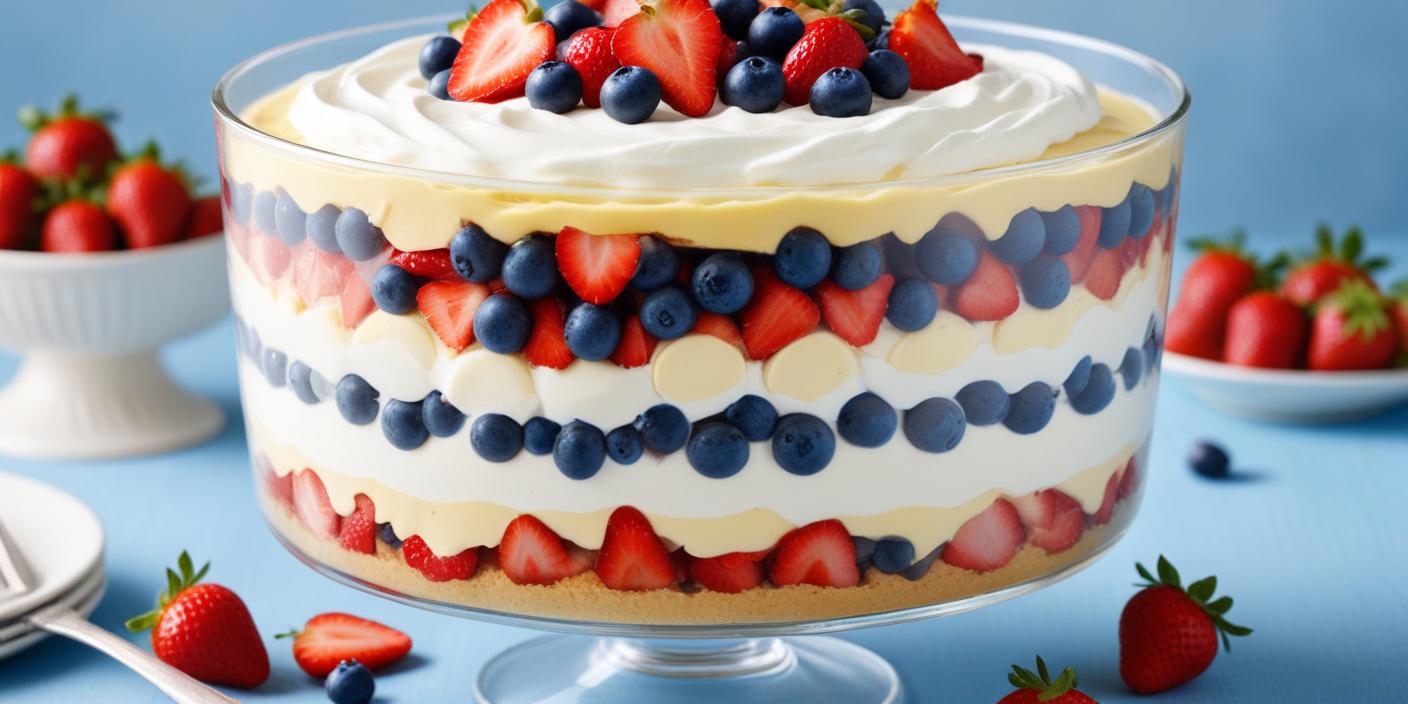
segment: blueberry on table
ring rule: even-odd
[[[956,400],[962,408],[968,423],[977,426],[987,426],[1002,422],[1009,412],[1011,401],[1011,397],[998,382],[991,380],[978,380],[965,385],[956,395]]]
[[[438,391],[433,391],[422,400],[423,422],[430,434],[442,438],[454,436],[462,429],[466,419],[465,415]]]
[[[287,193],[281,190],[278,194],[275,206],[274,215],[276,229],[278,235],[283,242],[291,247],[296,246],[304,240],[307,234],[306,227],[307,215]]]
[[[402,450],[413,450],[424,444],[428,439],[430,434],[424,421],[422,402],[409,402],[392,399],[387,402],[382,412],[382,425],[383,433],[392,446]]]
[[[941,398],[929,398],[903,414],[903,429],[906,436],[915,447],[926,452],[941,453],[949,451],[956,447],[964,436],[966,427],[966,418],[962,407],[952,400]]]
[[[641,324],[650,335],[662,340],[670,340],[679,338],[688,333],[693,327],[697,318],[697,313],[688,295],[676,286],[668,286],[653,291],[645,297],[641,305],[640,316]]]
[[[1020,434],[1032,434],[1038,432],[1049,423],[1054,412],[1056,393],[1052,387],[1042,382],[1032,382],[1011,396],[1009,410],[1002,422],[1008,429]]]
[[[1042,252],[1049,255],[1061,255],[1066,254],[1073,250],[1078,242],[1080,236],[1081,226],[1079,215],[1073,206],[1066,205],[1057,210],[1041,214],[1046,233],[1046,239]]]
[[[336,704],[366,704],[372,700],[375,692],[375,680],[369,669],[354,659],[341,661],[328,675],[325,681],[325,690],[329,699]]]
[[[720,97],[725,104],[735,106],[751,113],[771,113],[781,104],[785,91],[785,78],[780,65],[775,59],[761,56],[749,56],[730,68],[721,84]]]
[[[650,118],[658,107],[661,96],[661,87],[658,79],[650,70],[637,66],[624,66],[615,70],[608,76],[601,89],[600,99],[602,107],[609,116],[619,122],[630,124],[637,124]]]
[[[653,291],[676,280],[679,272],[679,256],[673,246],[658,238],[647,235],[639,238],[638,243],[640,251],[636,272],[630,281],[631,286],[642,291]]]
[[[523,447],[531,454],[540,456],[551,454],[561,428],[559,424],[543,417],[533,417],[525,424],[523,430]]]
[[[1190,467],[1198,475],[1209,478],[1223,478],[1229,475],[1230,467],[1230,459],[1228,453],[1220,446],[1210,441],[1203,440],[1195,443],[1190,450],[1187,460]]]
[[[1046,237],[1044,220],[1036,210],[1029,208],[1016,214],[1011,220],[1007,230],[1000,238],[990,243],[990,249],[999,260],[1015,266],[1020,266],[1030,261],[1043,251]]]
[[[719,20],[723,31],[727,36],[737,41],[747,41],[750,26],[752,22],[758,15],[761,8],[759,0],[711,0],[712,9]]]
[[[780,418],[775,428],[771,443],[774,459],[783,469],[793,474],[806,476],[814,474],[825,468],[834,456],[835,448],[835,438],[831,429],[820,418],[802,413],[794,413]]]
[[[914,261],[920,272],[931,281],[946,286],[955,286],[967,280],[976,269],[980,255],[978,247],[970,238],[961,233],[936,226],[926,234],[912,250]]]
[[[583,82],[581,76],[573,66],[561,61],[552,60],[540,64],[529,75],[525,86],[526,96],[531,107],[559,114],[568,112],[576,108],[581,100],[583,92]],[[568,0],[558,7],[565,5],[580,5],[572,0]]]
[[[706,477],[718,479],[730,477],[742,470],[747,463],[750,452],[748,441],[740,430],[729,423],[721,421],[711,421],[700,424],[689,439],[686,449],[686,456],[692,467]]]
[[[387,241],[381,229],[371,223],[367,214],[362,210],[355,208],[346,208],[339,216],[335,224],[336,243],[344,254],[355,261],[366,261],[380,254],[387,246]]]
[[[475,313],[473,325],[475,338],[488,350],[501,354],[513,354],[519,352],[526,343],[532,328],[532,318],[527,308],[522,301],[515,297],[502,294],[493,294],[483,301]]]
[[[531,300],[541,298],[552,292],[559,280],[554,245],[551,239],[542,235],[531,235],[516,242],[508,249],[502,264],[502,279],[507,289],[516,295]],[[476,273],[476,278],[482,274]]]
[[[446,69],[436,74],[430,78],[427,84],[427,92],[434,97],[443,101],[451,101],[452,99],[449,93],[449,86],[451,75],[451,69]]]
[[[837,423],[838,434],[849,443],[860,447],[873,448],[883,446],[893,437],[898,425],[897,414],[892,406],[874,393],[866,392],[849,399],[839,412]]]
[[[461,48],[461,42],[449,36],[441,35],[431,38],[421,49],[418,59],[418,68],[422,77],[428,80],[438,74],[451,68]]]
[[[710,312],[728,315],[741,310],[752,297],[754,290],[753,275],[741,257],[731,253],[715,253],[707,258],[696,267],[691,277],[692,291],[699,305]]]
[[[335,390],[336,403],[340,413],[347,422],[356,425],[367,425],[375,419],[379,411],[379,392],[360,376],[353,374],[348,374],[339,381]]]
[[[480,457],[491,462],[505,462],[515,457],[523,446],[523,429],[516,421],[504,415],[492,413],[478,416],[471,425],[470,434],[471,446]]]
[[[772,259],[773,268],[782,282],[795,288],[808,289],[819,284],[830,270],[831,262],[831,247],[825,237],[816,230],[805,227],[797,227],[788,232],[780,241]]]
[[[371,288],[372,298],[375,304],[383,311],[393,314],[405,314],[417,309],[417,295],[420,285],[419,280],[403,268],[394,264],[386,264],[381,267],[374,276]]]
[[[880,97],[892,100],[902,98],[910,89],[911,75],[908,64],[898,53],[885,49],[878,49],[870,53],[861,66],[861,71],[869,82],[874,93]],[[862,0],[873,3],[874,0]]]
[[[726,419],[741,431],[747,440],[756,442],[766,440],[772,436],[778,418],[778,414],[772,404],[765,399],[755,395],[745,395],[726,409],[724,414]]]
[[[794,44],[801,38],[805,31],[805,23],[794,11],[785,7],[775,6],[761,10],[749,25],[747,35],[748,43],[755,53],[781,61]]]
[[[1027,303],[1038,309],[1048,309],[1055,308],[1067,298],[1071,287],[1071,277],[1068,265],[1059,257],[1047,255],[1039,257],[1022,266],[1018,277],[1022,295]]]
[[[644,450],[643,444],[640,434],[630,425],[616,427],[606,435],[606,443],[607,453],[613,461],[621,465],[631,465],[640,459]]]
[[[486,283],[499,278],[509,251],[509,246],[493,237],[476,224],[469,224],[463,228],[452,238],[449,248],[452,265],[458,275],[471,282]]]
[[[611,308],[587,303],[581,303],[574,307],[568,315],[564,325],[564,338],[569,349],[579,358],[591,361],[599,361],[607,358],[614,352],[621,339],[622,331],[621,319]]]
[[[580,421],[573,421],[562,428],[556,439],[553,450],[554,463],[564,475],[572,479],[581,480],[587,479],[598,473],[604,464],[606,456],[606,439],[600,430],[593,425]]]
[[[308,216],[306,223],[308,238],[318,249],[324,252],[336,254],[341,254],[341,249],[337,241],[335,227],[342,211],[336,206],[328,204]]]
[[[861,116],[869,113],[872,105],[872,90],[869,82],[861,72],[855,69],[844,67],[837,67],[829,70],[822,74],[810,88],[809,103],[813,112],[819,115],[839,118]]]
[[[690,424],[681,410],[671,404],[660,404],[650,408],[636,418],[632,426],[640,433],[644,447],[658,454],[666,455],[678,450],[686,444],[690,431]]]
[[[917,277],[911,277],[898,280],[890,293],[886,315],[891,324],[902,331],[916,331],[924,328],[934,319],[938,310],[937,294],[929,282]]]
[[[832,256],[831,277],[836,284],[847,290],[860,290],[875,282],[883,271],[884,265],[884,258],[880,247],[873,242],[862,242],[854,245],[834,249]]]
[[[597,12],[575,0],[564,0],[545,11],[542,19],[553,27],[556,41],[561,42],[566,40],[579,30],[600,25],[603,19]]]

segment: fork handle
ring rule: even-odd
[[[39,628],[86,644],[112,657],[146,679],[179,704],[238,704],[238,700],[229,697],[191,677],[124,639],[93,624],[74,610],[61,606],[51,606],[27,616],[25,620]]]

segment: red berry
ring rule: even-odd
[[[726,593],[737,593],[751,589],[761,584],[763,577],[763,567],[760,562],[762,558],[753,553],[742,553],[734,552],[710,558],[691,558],[689,562],[688,577],[711,591]]]
[[[1254,289],[1258,275],[1256,264],[1239,251],[1239,247],[1234,243],[1230,245],[1203,244],[1204,251],[1185,271],[1177,302],[1168,315],[1165,346],[1169,351],[1214,360],[1222,359],[1226,339],[1228,315],[1233,305]]]
[[[341,518],[333,508],[325,487],[318,475],[311,470],[305,469],[295,474],[293,484],[293,496],[295,515],[301,524],[318,537],[330,539],[339,537]]]
[[[355,506],[353,513],[342,519],[339,535],[339,544],[346,550],[366,554],[374,554],[377,529],[375,517],[375,507],[371,499],[364,494],[354,496]]]
[[[220,196],[209,196],[196,200],[192,205],[190,214],[185,225],[183,237],[187,239],[192,239],[222,232],[224,228],[221,208],[222,204]]]
[[[1156,577],[1141,565],[1136,567],[1145,581],[1144,588],[1129,601],[1122,612],[1119,628],[1121,678],[1135,693],[1148,694],[1160,692],[1188,682],[1206,670],[1216,656],[1219,637],[1230,648],[1229,636],[1246,636],[1252,630],[1226,621],[1225,616],[1233,601],[1227,597],[1213,599],[1217,578],[1209,577],[1184,587],[1177,572],[1161,555]]]
[[[353,263],[341,255],[324,252],[310,245],[304,245],[297,249],[293,263],[293,278],[294,286],[305,306],[311,308],[317,306],[326,298],[340,294],[348,277],[357,275]],[[251,246],[261,238],[272,239],[261,235],[245,235]]]
[[[598,305],[611,302],[624,290],[634,274],[640,257],[640,248],[637,234],[597,235],[568,227],[563,229],[556,239],[556,260],[564,281],[585,301]]]
[[[375,311],[377,307],[371,294],[370,286],[360,273],[354,270],[351,274],[344,279],[342,290],[339,293],[343,327],[347,329],[355,329],[368,316]]]
[[[890,292],[894,285],[894,277],[885,273],[867,287],[853,291],[845,289],[828,280],[824,280],[815,290],[820,306],[822,317],[828,327],[840,337],[856,347],[867,345],[874,341],[886,313]]]
[[[25,153],[25,161],[29,171],[43,181],[57,181],[82,177],[89,179],[103,179],[106,175],[108,166],[119,158],[115,142],[106,125],[108,115],[101,113],[84,113],[80,111],[76,97],[71,96],[65,99],[58,113],[51,116],[32,108],[26,108],[21,114],[21,120],[33,133]]]
[[[432,250],[410,251],[395,250],[392,254],[389,261],[416,276],[429,279],[438,279],[449,278],[457,276],[448,249],[442,248]]]
[[[1322,225],[1316,229],[1317,248],[1314,253],[1298,262],[1291,270],[1281,284],[1279,289],[1282,295],[1301,306],[1309,306],[1337,290],[1345,280],[1359,280],[1374,285],[1370,274],[1388,264],[1383,258],[1360,259],[1363,249],[1363,234],[1358,228],[1350,228],[1338,243],[1328,225]]]
[[[624,21],[641,12],[641,0],[599,0],[603,5],[598,11],[602,13],[603,19],[602,26],[606,28],[616,28]]]
[[[1061,258],[1066,263],[1071,274],[1072,285],[1082,282],[1095,256],[1102,217],[1102,209],[1095,206],[1080,206],[1075,209],[1080,223],[1080,234],[1075,247]]]
[[[603,584],[612,589],[636,591],[660,589],[670,586],[676,579],[670,556],[664,545],[656,535],[645,516],[635,509],[627,506],[616,509],[609,518],[602,547],[596,562],[595,569]]]
[[[185,232],[185,225],[192,206],[192,202],[185,183],[178,174],[163,167],[155,159],[143,157],[120,167],[112,179],[107,194],[107,207],[110,214],[120,226],[129,247],[135,249],[166,245],[180,240]]]
[[[70,200],[52,209],[44,219],[39,247],[44,252],[65,253],[75,253],[109,251],[117,247],[116,233],[111,220],[101,206],[85,200]]]
[[[402,553],[406,564],[417,570],[428,580],[434,582],[442,582],[456,580],[467,580],[473,576],[478,564],[479,555],[476,547],[468,548],[454,555],[442,557],[435,554],[419,535],[413,535],[402,542]]]
[[[807,24],[803,35],[788,52],[782,64],[785,83],[784,100],[793,105],[808,104],[811,87],[822,74],[833,68],[842,67],[855,69],[860,67],[868,55],[865,42],[857,31],[844,19],[834,16],[829,16]]]
[[[896,17],[889,35],[889,48],[904,58],[911,71],[911,88],[918,90],[938,90],[972,77],[981,70],[981,66],[962,51],[938,15],[936,0],[917,0],[910,8]]]
[[[750,359],[765,360],[790,343],[813,331],[821,320],[821,311],[806,293],[782,283],[778,278],[764,267],[754,271],[755,288],[753,298],[740,314],[744,343]]]
[[[1317,308],[1310,332],[1307,362],[1310,369],[1321,371],[1367,370],[1387,368],[1392,362],[1399,347],[1393,319],[1388,314],[1386,302],[1370,285],[1359,279],[1346,279],[1336,291],[1323,298]]]
[[[434,332],[447,347],[457,352],[469,346],[474,340],[473,321],[478,307],[490,294],[488,286],[471,282],[455,280],[442,280],[428,283],[422,286],[417,294],[417,305]]]
[[[624,368],[634,368],[643,366],[649,362],[657,343],[656,339],[645,331],[638,315],[632,314],[623,323],[621,340],[610,358],[612,362]]]
[[[1025,540],[1025,531],[1016,508],[1008,500],[999,498],[984,511],[966,521],[943,548],[940,559],[949,564],[966,569],[981,572],[991,571],[1005,566],[1013,559]]]
[[[523,354],[530,365],[555,369],[565,369],[575,358],[565,341],[564,332],[564,304],[556,299],[543,298],[532,302],[531,311],[534,323],[531,333],[523,350]]]
[[[541,21],[541,11],[534,0],[493,0],[471,20],[465,30],[462,47],[453,64],[449,81],[449,94],[455,100],[493,103],[523,96],[528,76],[537,66],[554,57],[556,43],[553,26]]]
[[[591,567],[590,563],[585,563],[575,558],[561,539],[538,519],[530,515],[521,515],[510,522],[497,549],[498,563],[510,580],[516,584],[535,584],[546,585],[582,573]]]
[[[1082,282],[1088,291],[1101,300],[1112,300],[1117,293],[1127,268],[1124,262],[1121,249],[1098,249]]]
[[[813,523],[791,531],[779,541],[770,560],[769,579],[776,587],[803,584],[832,587],[851,587],[859,584],[860,575],[853,541],[842,523],[834,519]]]
[[[1010,269],[989,253],[983,251],[976,268],[966,281],[953,292],[952,307],[957,314],[971,321],[994,321],[1001,320],[1015,313],[1020,304],[1017,282]]]
[[[663,102],[689,117],[702,117],[715,106],[718,57],[722,47],[723,34],[717,17],[706,0],[659,0],[647,10],[629,17],[621,23],[613,43],[614,52],[623,65],[640,66],[650,70],[660,81]]]
[[[404,633],[377,622],[348,614],[335,612],[316,615],[306,623],[301,631],[283,634],[277,637],[293,636],[293,657],[300,668],[312,677],[324,678],[343,660],[355,660],[373,671],[385,667],[401,659],[411,650],[412,640]]]
[[[38,181],[28,171],[16,164],[0,162],[0,250],[29,249],[33,247],[32,238],[35,219],[35,202],[40,192]]]
[[[705,311],[697,313],[696,321],[691,333],[711,335],[739,348],[744,346],[743,337],[738,327],[729,316]]]
[[[1002,698],[997,704],[1098,704],[1094,699],[1076,689],[1076,675],[1073,668],[1068,667],[1053,681],[1042,657],[1036,657],[1037,673],[1016,665],[1012,666],[1013,672],[1008,675],[1008,681],[1017,689]]]
[[[589,108],[600,108],[600,91],[607,77],[621,65],[612,49],[612,45],[616,31],[615,27],[596,27],[580,30],[567,41],[561,56],[562,60],[571,65],[578,71],[583,83],[582,103]],[[625,0],[639,10],[634,0]]]
[[[1012,500],[1027,534],[1027,542],[1052,554],[1061,552],[1075,545],[1085,530],[1086,517],[1080,503],[1065,493],[1054,489],[1047,489]]]
[[[1308,331],[1308,322],[1304,312],[1292,302],[1276,293],[1267,290],[1247,295],[1232,306],[1227,315],[1225,341],[1222,359],[1229,363],[1244,366],[1278,369],[1298,368],[1303,360]]]

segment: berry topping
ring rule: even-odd
[[[812,86],[810,92],[810,105],[813,112],[819,115],[831,117],[853,117],[868,114],[872,105],[872,92],[868,81],[858,69],[839,67],[830,69],[820,76]]]
[[[1126,605],[1121,615],[1119,630],[1121,679],[1133,691],[1140,694],[1157,693],[1183,684],[1195,678],[1210,666],[1217,653],[1219,636],[1225,649],[1230,650],[1230,638],[1250,635],[1252,629],[1230,623],[1224,617],[1234,603],[1230,597],[1213,598],[1217,585],[1216,577],[1208,577],[1183,587],[1178,571],[1160,555],[1156,577],[1141,564],[1136,565],[1138,573],[1145,581],[1141,589]]]
[[[1025,532],[1017,509],[1007,499],[998,499],[982,512],[964,522],[951,540],[944,547],[940,557],[944,562],[965,569],[982,572],[998,569],[1006,565],[1013,559],[1025,540]]]
[[[765,360],[784,347],[814,330],[821,318],[821,312],[809,296],[802,291],[784,284],[764,269],[756,278],[754,296],[740,314],[744,343],[750,359]]]
[[[564,369],[573,361],[574,355],[564,338],[564,307],[561,301],[553,299],[540,299],[532,303],[531,308],[533,327],[524,349],[524,355],[530,365],[555,369]]]
[[[441,280],[424,284],[416,294],[417,306],[432,329],[446,347],[458,352],[469,346],[475,339],[474,323],[478,309],[489,296],[489,289],[482,284],[453,280]]]
[[[937,0],[917,0],[911,7],[896,17],[889,33],[887,48],[902,56],[910,68],[912,88],[920,90],[938,90],[970,78],[980,72],[981,68],[976,62],[962,51],[937,13]]]
[[[822,74],[839,67],[859,69],[868,56],[864,41],[859,34],[846,20],[836,16],[829,16],[807,24],[802,37],[790,47],[782,63],[786,85],[785,100],[792,105],[807,104],[813,86]],[[866,92],[868,113],[869,86]]]
[[[309,619],[302,629],[277,635],[278,638],[293,637],[293,656],[300,669],[314,677],[326,677],[344,660],[355,660],[369,669],[378,669],[391,665],[408,654],[413,643],[405,633],[374,621],[343,613],[323,613]]]
[[[530,515],[520,515],[508,524],[497,550],[498,564],[508,578],[517,585],[530,584],[547,585],[583,572],[591,566],[574,559],[561,539],[538,519]]]
[[[859,585],[860,577],[854,544],[844,525],[836,520],[826,520],[804,526],[788,533],[780,540],[769,562],[769,578],[774,585],[783,586],[806,584],[827,587],[849,587]]]
[[[771,113],[782,101],[785,90],[785,80],[781,65],[775,59],[759,56],[751,56],[741,60],[728,69],[721,86],[721,99],[725,104],[735,106],[751,113]]]
[[[634,276],[641,253],[637,235],[632,234],[612,235],[595,235],[570,227],[563,229],[556,239],[556,257],[563,279],[584,301],[600,305],[614,300],[625,288]]]
[[[573,66],[562,61],[552,60],[539,65],[530,74],[525,86],[525,90],[530,106],[534,108],[560,114],[571,111],[579,104],[583,91],[582,79]],[[568,0],[564,4],[576,5],[575,0]]]
[[[449,87],[449,95],[457,101],[496,102],[523,96],[529,74],[540,64],[553,58],[556,44],[553,26],[539,21],[542,12],[534,0],[493,0],[470,21],[463,36],[463,45],[453,64]]]
[[[456,58],[461,48],[461,42],[449,36],[442,35],[433,37],[422,47],[418,59],[418,67],[422,77],[429,80],[444,71],[451,69]]]
[[[884,274],[867,287],[855,291],[847,290],[830,281],[823,281],[815,291],[820,307],[823,320],[832,331],[852,345],[859,347],[867,345],[875,340],[886,313],[894,280],[892,276]]]
[[[589,108],[601,108],[601,90],[609,75],[621,66],[612,48],[616,29],[594,27],[579,31],[570,38],[561,52],[561,60],[569,64],[577,70],[582,82],[582,103]]]
[[[859,68],[870,84],[874,93],[882,98],[894,100],[901,98],[908,92],[911,82],[911,75],[908,65],[901,56],[890,50],[881,49],[870,52]],[[872,3],[874,0],[865,0]]]
[[[659,80],[651,70],[638,66],[623,66],[609,74],[601,89],[601,104],[606,113],[615,120],[628,124],[637,124],[650,118],[657,109],[661,99],[662,88]]]
[[[973,273],[957,290],[953,299],[954,311],[970,321],[999,321],[1016,312],[1020,302],[1017,284],[1010,270],[990,254],[984,253],[979,256],[978,264]]]
[[[642,11],[621,23],[613,43],[614,52],[623,64],[643,67],[651,71],[660,82],[662,99],[671,107],[690,117],[701,117],[712,109],[715,101],[717,61],[723,38],[718,18],[705,0],[656,0],[655,4],[642,6]]]
[[[781,61],[796,42],[800,40],[805,33],[806,27],[802,19],[793,10],[786,7],[775,6],[765,8],[753,19],[748,28],[747,39],[750,48],[758,55]]]
[[[603,584],[612,589],[637,591],[665,588],[676,580],[668,551],[652,529],[647,519],[636,509],[626,506],[615,510],[609,518],[601,550],[597,557],[595,569]]]
[[[831,428],[818,417],[802,413],[793,413],[779,419],[773,433],[771,445],[775,461],[785,470],[793,474],[805,476],[814,474],[825,468],[834,456],[835,438]]]
[[[646,331],[639,316],[633,315],[623,321],[620,341],[610,358],[612,362],[624,368],[633,368],[642,366],[648,363],[658,340]]]
[[[457,580],[466,580],[473,576],[478,565],[479,553],[478,548],[472,547],[451,556],[437,556],[419,535],[413,535],[404,540],[401,551],[406,564],[420,572],[428,580],[434,582],[443,582]]]

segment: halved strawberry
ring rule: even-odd
[[[332,507],[326,490],[320,478],[311,469],[304,469],[295,475],[293,481],[293,501],[295,514],[300,523],[317,536],[323,538],[337,538],[339,534],[341,518]]]
[[[472,547],[451,556],[442,557],[433,553],[429,547],[419,535],[413,535],[403,541],[402,552],[406,564],[417,570],[428,580],[434,582],[442,582],[456,580],[466,580],[473,576],[478,564],[478,548]]]
[[[674,569],[668,552],[643,514],[633,507],[624,506],[615,510],[609,518],[602,547],[596,562],[595,569],[603,584],[612,589],[638,591],[665,588],[675,581]]]
[[[1079,540],[1085,529],[1085,514],[1079,502],[1059,490],[1045,489],[1012,501],[1027,532],[1027,542],[1052,554],[1067,550]]]
[[[315,306],[325,298],[339,295],[348,276],[355,275],[354,266],[351,261],[340,255],[321,251],[309,243],[305,243],[297,249],[293,266],[293,280],[295,289],[305,305],[309,307]]]
[[[339,294],[340,300],[343,326],[348,329],[354,329],[369,315],[377,308],[372,297],[370,287],[365,279],[359,273],[354,270],[344,280],[343,287]]]
[[[1118,470],[1110,476],[1105,487],[1100,507],[1092,518],[1092,524],[1097,525],[1105,525],[1112,519],[1115,507],[1118,500],[1118,492],[1121,479],[1122,471]]]
[[[354,512],[343,519],[339,533],[339,543],[346,550],[367,554],[374,554],[377,525],[375,518],[375,506],[369,497],[359,493],[354,497],[355,507]]]
[[[456,275],[447,247],[433,250],[412,251],[408,252],[399,250],[395,250],[391,256],[390,263],[395,264],[415,276],[432,279],[448,278]]]
[[[270,285],[279,280],[289,268],[293,259],[293,251],[277,237],[261,236],[254,239],[250,244],[251,267],[257,279],[266,285]]]
[[[564,304],[557,299],[545,298],[532,301],[531,308],[534,324],[523,353],[530,365],[555,369],[565,369],[575,358],[565,342],[564,329]]]
[[[1011,502],[999,498],[987,509],[966,521],[944,547],[940,557],[944,562],[965,569],[981,572],[991,571],[1007,565],[1020,549],[1025,539],[1025,532],[1019,514]]]
[[[265,486],[267,492],[271,499],[291,510],[294,510],[293,487],[294,473],[291,472],[282,476],[277,475],[271,468],[266,467],[264,471]]]
[[[829,16],[807,24],[803,35],[789,50],[782,64],[785,83],[784,99],[791,105],[803,105],[808,103],[810,90],[817,79],[828,70],[839,67],[858,69],[868,56],[868,51],[860,34],[845,20],[837,16]]]
[[[1138,465],[1136,457],[1131,457],[1123,470],[1119,487],[1119,497],[1121,500],[1127,498],[1135,493],[1139,487],[1140,479]]]
[[[576,32],[566,43],[561,52],[561,59],[576,69],[583,82],[582,102],[587,108],[600,108],[600,91],[607,77],[622,64],[616,59],[612,46],[616,30],[613,26],[588,28]],[[634,0],[623,0],[630,3],[633,8],[632,15],[639,7]]]
[[[477,308],[490,294],[489,288],[482,284],[458,280],[443,280],[428,283],[421,287],[417,294],[418,307],[435,333],[447,347],[458,352],[470,345],[474,341],[473,322]]]
[[[406,656],[412,646],[412,641],[405,633],[374,621],[343,613],[318,614],[308,621],[301,631],[278,636],[294,635],[293,656],[300,668],[313,677],[324,678],[344,660],[355,660],[373,671],[391,664]]]
[[[1121,252],[1117,249],[1101,249],[1097,252],[1084,278],[1082,283],[1093,295],[1102,300],[1111,300],[1118,291],[1125,269]]]
[[[551,584],[561,579],[579,574],[591,566],[573,558],[561,539],[537,518],[526,514],[517,517],[509,524],[497,549],[498,564],[514,584]]]
[[[981,65],[962,51],[937,13],[937,0],[916,0],[915,4],[895,18],[888,40],[889,49],[899,54],[908,64],[911,74],[911,87],[917,90],[937,90],[970,78],[981,71]]]
[[[717,63],[716,74],[720,81],[726,76],[729,70],[746,56],[739,50],[740,42],[725,36],[722,41]]]
[[[857,564],[854,544],[844,525],[839,521],[832,519],[809,524],[788,533],[778,543],[769,563],[769,578],[775,586],[786,586],[804,584],[832,587],[849,587],[859,585],[860,573]]]
[[[638,235],[630,234],[608,235],[596,235],[566,226],[556,239],[556,259],[564,281],[585,301],[599,305],[612,301],[624,290],[634,274],[640,257]]]
[[[742,335],[734,321],[729,316],[705,311],[701,311],[697,316],[695,324],[691,332],[695,334],[702,334],[711,335],[742,349],[744,344]]]
[[[1144,237],[1139,238],[1129,237],[1125,239],[1119,247],[1123,268],[1128,271],[1137,264],[1142,265],[1146,259],[1154,240],[1152,231]]]
[[[821,319],[820,310],[806,293],[783,283],[765,267],[754,270],[755,289],[753,297],[740,314],[744,343],[750,358],[757,360],[765,360],[787,345],[813,331]]]
[[[657,0],[656,4],[643,6],[640,13],[630,17],[621,23],[613,43],[614,52],[623,65],[634,65],[649,69],[659,79],[663,101],[674,109],[690,117],[702,117],[713,108],[716,96],[717,64],[723,38],[721,26],[709,3],[704,0]]]
[[[633,368],[642,366],[648,363],[658,342],[655,338],[645,331],[638,315],[633,315],[625,319],[623,324],[621,340],[610,358],[612,362],[624,368]]]
[[[626,20],[641,12],[642,5],[640,0],[603,0],[603,6],[599,10],[603,17],[602,27],[615,28],[619,26]]]
[[[1061,257],[1070,271],[1072,284],[1080,283],[1086,275],[1095,255],[1102,218],[1102,209],[1095,206],[1080,206],[1075,208],[1080,224],[1080,234],[1076,245],[1071,251]]]
[[[710,558],[690,558],[688,573],[688,578],[712,591],[724,593],[738,593],[758,586],[763,580],[763,568],[758,557],[753,553],[742,553],[734,552]]]
[[[457,101],[498,102],[523,96],[528,76],[537,66],[554,57],[556,40],[552,26],[541,21],[542,11],[535,0],[493,0],[471,20],[465,30],[462,46],[452,66],[448,90],[451,97]]]
[[[858,347],[869,344],[875,340],[886,313],[889,295],[894,285],[894,276],[883,274],[867,287],[854,291],[845,289],[828,279],[823,281],[815,290],[821,311],[822,319],[833,332],[851,344]]]
[[[1020,299],[1016,281],[1010,269],[989,253],[985,252],[980,255],[979,263],[971,276],[954,293],[952,302],[954,311],[970,321],[999,321],[1016,312],[1020,304]]]

